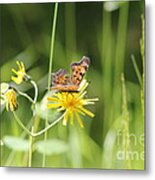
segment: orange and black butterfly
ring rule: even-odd
[[[74,92],[78,91],[78,89],[82,80],[88,69],[89,68],[90,60],[88,57],[84,56],[83,56],[81,60],[79,62],[75,62],[71,64],[71,68],[72,72],[71,75],[67,74],[67,71],[63,69],[61,69],[54,73],[52,73],[52,85],[51,89],[54,90],[61,91]]]

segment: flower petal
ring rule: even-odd
[[[83,91],[85,92],[79,94],[78,99],[81,99],[86,95],[87,91]]]
[[[89,84],[85,79],[81,82],[79,89],[77,90],[82,93],[87,87]]]
[[[85,128],[84,127],[82,120],[79,115],[78,113],[75,113],[77,119],[79,124],[80,124],[81,128]]]
[[[64,116],[64,118],[62,123],[65,127],[67,125],[68,115],[67,111]]]
[[[47,100],[50,101],[56,102],[59,101],[58,98],[50,97],[48,97]]]
[[[92,112],[81,106],[80,108],[81,110],[82,111],[86,114],[91,117],[94,117],[95,116]]]
[[[10,69],[13,70],[11,71],[17,75],[18,75],[18,73],[14,68]]]
[[[76,109],[76,113],[77,112],[83,115],[84,117],[85,115],[85,113],[80,110],[81,109]]]
[[[21,68],[25,73],[25,67],[23,62],[21,62]]]
[[[51,104],[47,104],[47,107],[50,108],[57,108],[61,106],[61,104],[59,103],[55,103]]]

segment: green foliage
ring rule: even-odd
[[[24,152],[28,151],[29,144],[28,140],[18,137],[10,136],[4,136],[3,140],[4,144],[5,145],[9,148],[16,151],[26,151]]]
[[[1,65],[1,82],[11,82],[8,84],[33,98],[35,93],[31,85],[25,82],[19,86],[10,81],[11,69],[17,60],[23,61],[26,67],[27,72],[37,84],[39,91],[38,100],[36,106],[31,106],[30,102],[26,100],[24,96],[18,96],[19,103],[19,107],[16,113],[20,118],[28,130],[36,132],[45,128],[45,124],[53,123],[61,115],[55,110],[47,110],[47,96],[51,96],[50,92],[47,92],[50,85],[50,75],[48,71],[54,72],[60,68],[70,70],[70,63],[78,60],[85,55],[90,57],[91,61],[90,67],[87,73],[87,80],[91,82],[88,91],[88,95],[99,98],[99,102],[89,109],[96,115],[93,119],[83,117],[85,128],[81,129],[75,126],[71,126],[63,127],[61,121],[49,130],[45,141],[42,135],[28,139],[28,134],[19,127],[11,113],[4,111],[1,105],[1,118],[0,122],[1,130],[1,141],[3,145],[1,147],[1,164],[4,166],[28,166],[28,153],[31,144],[31,151],[29,154],[31,161],[30,166],[35,167],[39,167],[43,166],[50,167],[79,168],[98,168],[121,169],[144,169],[144,159],[140,156],[144,153],[144,105],[145,53],[144,25],[145,19],[143,5],[144,1],[138,1],[134,2],[119,2],[59,3],[59,8],[57,16],[57,27],[55,33],[54,47],[50,56],[51,48],[50,46],[53,23],[54,4],[50,3],[42,4],[9,4],[1,5],[2,40],[0,67]],[[133,157],[124,157],[129,152]],[[49,60],[53,56],[51,65],[49,68]],[[7,89],[7,85],[0,90]],[[117,157],[119,151],[122,156]],[[11,133],[11,137],[6,135]]]
[[[60,114],[56,109],[51,109],[47,108],[48,101],[47,100],[48,97],[52,96],[52,93],[51,92],[47,92],[43,98],[42,99],[40,103],[39,101],[36,105],[35,110],[36,115],[43,119],[44,120],[46,120],[47,119],[49,123],[53,122],[55,120],[59,117],[61,116],[61,112]]]
[[[43,154],[50,155],[61,154],[66,152],[67,150],[68,152],[68,147],[66,143],[64,141],[56,139],[53,139],[49,140],[49,139],[45,141],[37,141],[39,142],[35,143],[35,147],[38,152]]]

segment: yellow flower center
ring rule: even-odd
[[[80,106],[80,101],[78,101],[75,94],[65,94],[67,95],[65,100],[66,101],[62,102],[64,106],[66,109],[69,108],[76,108],[79,104]]]
[[[98,100],[97,98],[91,99],[85,99],[84,97],[86,93],[86,91],[83,91],[75,93],[71,92],[60,92],[53,94],[53,96],[52,97],[48,97],[49,104],[46,106],[49,108],[57,108],[58,111],[64,111],[65,113],[63,123],[63,125],[67,125],[67,121],[69,120],[72,125],[74,121],[76,119],[82,128],[83,127],[84,127],[81,117],[81,116],[85,116],[87,115],[93,118],[94,116],[94,114],[92,112],[85,108],[86,105],[94,104],[94,102]]]

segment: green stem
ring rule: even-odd
[[[116,47],[115,62],[114,67],[115,67],[113,71],[114,71],[114,81],[113,79],[114,85],[112,98],[113,110],[114,108],[113,115],[113,119],[117,118],[121,112],[121,100],[120,102],[121,96],[121,83],[120,79],[121,75],[124,70],[125,56],[126,51],[126,47],[127,43],[126,44],[127,39],[128,27],[129,9],[130,3],[126,1],[120,8],[119,12],[118,27],[117,32]],[[116,95],[117,93],[117,97]]]
[[[60,121],[62,120],[62,119],[65,115],[65,113],[61,116],[51,124],[46,127],[46,128],[38,132],[33,134],[34,137],[37,136],[41,135],[46,132]]]
[[[21,127],[21,128],[27,132],[30,136],[35,137],[41,135],[46,132],[60,121],[62,120],[62,119],[65,115],[65,113],[61,115],[63,116],[61,116],[51,124],[42,130],[36,133],[34,133],[31,129],[31,132],[27,129],[18,117],[14,111],[13,112],[14,117],[17,122]]]
[[[37,100],[38,96],[38,88],[35,82],[36,81],[30,80],[30,82],[33,86],[35,90],[35,95],[33,100],[28,94],[27,94],[20,91],[17,91],[18,94],[25,97],[26,98],[32,103],[35,104]]]
[[[28,167],[31,167],[32,165],[32,160],[33,144],[34,128],[34,120],[33,120],[32,129],[31,127],[31,132],[25,127],[18,117],[14,111],[13,113],[15,118],[19,125],[30,135],[29,138],[29,147],[28,162]],[[38,97],[38,88],[35,82],[36,81],[30,80],[29,82],[31,83],[34,88],[35,92],[34,99],[33,99],[25,93],[21,92],[22,91],[18,91],[19,94],[25,97],[34,105],[35,105]],[[33,118],[34,118],[34,112],[33,114]]]
[[[37,100],[38,96],[38,88],[35,82],[36,81],[30,80],[30,82],[33,86],[35,90],[35,94],[33,102],[35,104]]]
[[[130,137],[130,130],[129,132],[130,126],[130,122],[129,124],[130,119],[129,114],[127,102],[127,92],[125,82],[124,74],[122,73],[121,77],[122,89],[122,116],[123,126],[124,124],[123,129],[125,133],[125,137]],[[123,153],[124,151],[126,155],[127,152],[130,152],[130,144],[128,140],[129,139],[125,139],[125,145],[122,147]],[[126,160],[126,167],[127,169],[131,169],[131,162],[130,158]]]
[[[136,62],[134,55],[132,53],[131,57],[134,68],[139,82],[141,87],[142,87],[143,84],[142,81],[141,75]]]
[[[30,136],[34,136],[33,135],[24,125],[18,117],[16,113],[15,112],[14,110],[13,113],[15,119],[19,125],[23,130],[27,132],[27,134],[29,134]]]
[[[51,42],[50,53],[49,65],[48,80],[48,91],[50,90],[51,80],[52,67],[53,63],[54,46],[55,37],[56,27],[57,18],[58,10],[58,3],[55,3],[54,12],[53,22],[52,27]],[[46,159],[46,155],[44,154],[43,153],[42,167],[45,167]],[[44,138],[45,142],[47,138],[47,131],[45,131]],[[48,119],[46,118],[45,126],[49,125],[48,124]]]
[[[33,145],[33,136],[30,135],[29,138],[29,149],[28,162],[28,167],[31,167],[32,165],[32,159]],[[34,126],[32,126],[31,130],[31,134],[33,134],[33,132]]]
[[[11,166],[12,163],[15,157],[16,152],[14,149],[9,155],[6,161],[5,166]],[[22,138],[26,138],[25,137],[27,134],[25,130],[21,135],[20,137]],[[27,128],[27,129],[31,127],[32,122],[32,118],[31,121],[28,123]]]
[[[28,95],[27,94],[20,91],[17,91],[18,94],[25,97],[26,98],[32,103],[34,103],[33,99]]]
[[[29,155],[28,158],[29,156],[28,161],[28,167],[31,167],[32,161],[32,141],[33,131],[30,132],[24,125],[18,117],[16,113],[13,111],[13,113],[14,117],[17,122],[21,127],[22,129],[26,131],[29,135],[29,140],[30,138],[29,145]],[[32,126],[32,131],[33,129],[33,124]]]
[[[28,167],[31,167],[32,165],[32,160],[33,146],[33,136],[30,136],[29,139],[29,154]],[[38,97],[38,88],[35,82],[36,81],[30,80],[30,83],[33,85],[35,92],[33,103],[35,107],[35,105]],[[31,130],[31,134],[33,135],[34,131],[34,125],[35,127],[34,123],[35,123],[33,118],[33,121],[33,122]],[[34,113],[36,111],[33,111],[33,117],[34,117],[35,114]]]
[[[49,66],[48,81],[48,91],[50,88],[51,80],[51,76],[52,70],[53,60],[54,46],[55,37],[56,27],[57,18],[58,10],[58,3],[55,3],[54,12],[53,25],[52,29],[51,42],[50,53]]]

